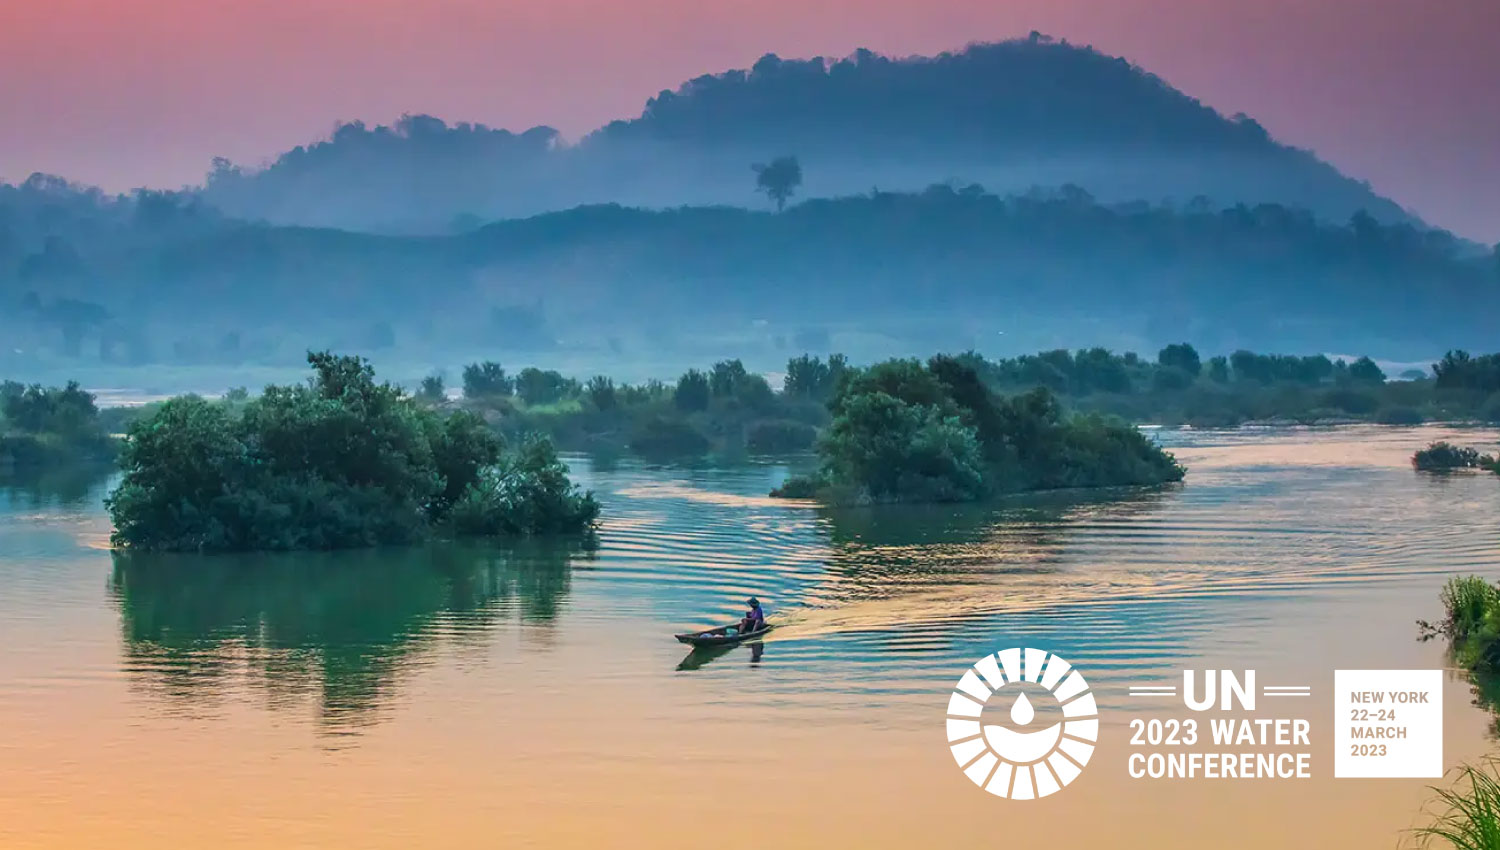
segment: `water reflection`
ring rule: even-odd
[[[263,692],[273,708],[314,702],[320,718],[330,726],[356,726],[369,722],[389,700],[405,666],[430,645],[477,642],[499,621],[510,619],[529,630],[549,630],[570,590],[572,562],[593,553],[575,545],[531,544],[506,548],[467,544],[436,544],[423,548],[356,552],[200,556],[115,553],[109,589],[121,613],[126,671],[140,684],[188,707],[222,698],[230,689],[246,684]]]
[[[806,595],[810,610],[797,618],[797,633],[885,629],[921,623],[958,625],[1006,610],[1017,611],[1041,602],[1053,604],[1089,593],[1100,581],[1119,582],[1116,571],[1093,564],[1085,577],[1078,572],[1081,545],[1100,529],[1109,529],[1115,541],[1129,534],[1140,519],[1157,513],[1180,498],[1180,488],[1097,491],[1059,491],[981,505],[876,506],[863,508],[819,509],[820,526],[828,541],[827,569],[822,581]]]
[[[679,663],[676,668],[677,671],[692,671],[700,669],[715,660],[723,657],[742,647],[736,646],[703,646],[692,649]],[[749,664],[753,667],[759,666],[764,656],[765,645],[763,641],[756,641],[745,645],[750,650],[749,659]]]
[[[0,469],[0,497],[10,509],[34,510],[54,506],[78,506],[91,501],[115,470],[111,464],[81,463],[40,468]]]

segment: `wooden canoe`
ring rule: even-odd
[[[697,647],[724,646],[730,646],[748,640],[762,637],[774,627],[768,625],[751,632],[743,632],[732,635],[725,634],[729,628],[737,628],[737,624],[686,633],[676,634],[675,637],[679,642]]]

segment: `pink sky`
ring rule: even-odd
[[[338,118],[387,123],[407,111],[519,129],[545,122],[574,137],[610,119],[636,115],[647,97],[700,73],[747,66],[763,53],[842,56],[861,46],[893,54],[927,53],[1040,31],[1127,57],[1224,112],[1247,111],[1283,141],[1308,148],[1441,226],[1490,243],[1500,239],[1500,3],[1494,0],[807,0],[2,0],[0,9],[0,179],[17,181],[33,171],[49,171],[116,190],[142,185],[174,186],[199,180],[215,154],[255,165],[294,145],[325,136]]]

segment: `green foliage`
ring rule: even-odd
[[[1316,384],[1331,378],[1334,372],[1334,364],[1324,355],[1301,356],[1289,355],[1265,355],[1239,349],[1230,356],[1230,364],[1236,379],[1253,381],[1265,384],[1276,382],[1288,382],[1306,384]]]
[[[975,369],[992,389],[1012,393],[1042,386],[1056,392],[1075,410],[1105,412],[1133,421],[1227,428],[1248,422],[1323,424],[1352,420],[1411,425],[1426,421],[1486,420],[1492,406],[1500,417],[1500,393],[1484,392],[1482,376],[1458,380],[1464,369],[1488,360],[1454,352],[1436,367],[1450,377],[1446,389],[1419,372],[1415,380],[1387,381],[1382,369],[1370,357],[1334,361],[1323,355],[1279,355],[1240,350],[1229,356],[1213,356],[1192,373],[1197,351],[1185,343],[1164,347],[1154,362],[1146,362],[1131,352],[1115,353],[1104,349],[1058,350],[991,360],[971,352],[958,356]]]
[[[0,388],[0,414],[7,426],[29,434],[53,434],[67,438],[90,435],[95,429],[98,412],[93,395],[82,390],[76,381],[71,381],[63,388],[47,388],[37,384],[25,386],[7,380]]]
[[[1465,389],[1482,391],[1486,393],[1500,391],[1500,353],[1473,357],[1466,350],[1448,351],[1439,363],[1432,364],[1438,389]]]
[[[1373,360],[1367,356],[1362,356],[1349,366],[1349,377],[1353,382],[1365,384],[1383,384],[1386,380],[1386,375]]]
[[[1224,384],[1228,383],[1230,379],[1228,358],[1224,356],[1215,356],[1210,359],[1209,368],[1209,379],[1215,383]]]
[[[985,386],[970,357],[935,356],[926,366],[915,360],[890,360],[859,371],[846,380],[830,405],[834,420],[819,445],[821,468],[810,480],[795,479],[775,492],[779,495],[818,493],[830,498],[863,501],[970,501],[997,493],[1048,488],[1151,484],[1180,480],[1184,472],[1172,457],[1131,426],[1099,416],[1066,416],[1052,393],[1043,387],[1007,399],[996,396]]]
[[[480,472],[479,479],[467,488],[452,510],[452,526],[461,534],[495,536],[565,534],[592,527],[599,515],[599,505],[590,493],[583,492],[568,479],[568,467],[560,461],[550,441],[533,435],[529,437],[496,468]]]
[[[668,418],[664,416],[654,416],[639,424],[631,435],[629,445],[631,450],[649,459],[661,459],[702,455],[709,451],[710,445],[708,438],[689,422],[680,418]]]
[[[492,361],[468,364],[464,367],[462,375],[464,397],[468,399],[479,399],[510,396],[514,389],[514,384],[500,364]]]
[[[64,388],[44,387],[38,384],[27,386],[11,381],[0,382],[0,467],[22,467],[49,466],[74,461],[100,461],[112,458],[116,449],[115,442],[106,435],[93,395],[81,389],[77,382],[69,382]]]
[[[710,381],[700,370],[690,369],[679,378],[674,394],[674,403],[679,410],[689,412],[706,410],[712,395]]]
[[[1180,343],[1166,346],[1158,353],[1157,362],[1160,366],[1179,370],[1194,378],[1201,372],[1202,366],[1200,356],[1194,347],[1187,343]]]
[[[757,164],[751,167],[756,175],[756,190],[763,192],[776,204],[778,212],[784,210],[786,203],[802,183],[803,176],[800,164],[796,158],[791,156],[781,156],[766,164]]]
[[[1454,850],[1500,850],[1500,781],[1494,776],[1495,766],[1492,762],[1488,770],[1472,766],[1463,767],[1454,786],[1436,789],[1439,804],[1445,807],[1436,817],[1432,824],[1413,830],[1422,847],[1431,847],[1434,841]]]
[[[817,428],[807,423],[789,419],[769,419],[755,422],[747,429],[744,445],[752,452],[768,454],[780,454],[804,451],[812,447],[818,438]]]
[[[1413,466],[1418,470],[1437,471],[1472,468],[1493,468],[1496,462],[1495,458],[1482,454],[1474,448],[1456,446],[1445,441],[1438,441],[1415,453],[1412,459]]]
[[[849,370],[847,358],[840,354],[832,354],[825,363],[818,357],[804,354],[788,361],[783,391],[787,396],[824,402],[833,395],[840,381],[844,379]]]
[[[1500,673],[1500,589],[1478,576],[1456,576],[1448,579],[1439,595],[1444,611],[1443,619],[1435,624],[1418,621],[1424,638],[1446,637],[1453,660],[1472,674],[1489,679]]]
[[[422,379],[417,392],[417,397],[426,403],[440,403],[446,400],[446,389],[444,380],[441,375],[432,375]]]
[[[1421,412],[1412,407],[1403,405],[1393,405],[1380,408],[1376,414],[1375,420],[1378,424],[1404,426],[1418,425],[1425,421]]]
[[[741,385],[748,378],[748,373],[740,359],[722,361],[715,363],[709,374],[710,393],[713,398],[726,398],[735,396]]]
[[[615,409],[618,402],[615,385],[612,379],[602,375],[591,378],[585,385],[584,392],[597,411],[609,411]]]
[[[542,370],[532,367],[526,367],[515,378],[515,392],[527,405],[541,405],[554,403],[577,391],[577,382],[564,377],[555,370]]]
[[[105,502],[116,527],[112,539],[118,546],[148,550],[209,551],[280,549],[324,549],[406,543],[423,538],[464,504],[465,534],[481,526],[480,508],[518,513],[484,518],[490,528],[521,532],[587,529],[596,513],[556,495],[557,470],[546,466],[545,452],[528,442],[517,461],[503,459],[499,439],[476,417],[463,412],[447,417],[418,404],[389,383],[375,383],[373,369],[363,359],[313,352],[307,358],[316,375],[305,385],[271,386],[234,416],[227,407],[192,395],[173,399],[131,426],[121,460],[123,480]],[[546,486],[502,487],[513,480],[493,472],[498,466],[538,477]],[[537,505],[517,501],[527,495],[539,498]]]

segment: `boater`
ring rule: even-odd
[[[764,614],[758,599],[753,597],[745,603],[750,607],[744,618],[740,621],[739,627],[742,633],[751,633],[765,628],[765,621]]]

